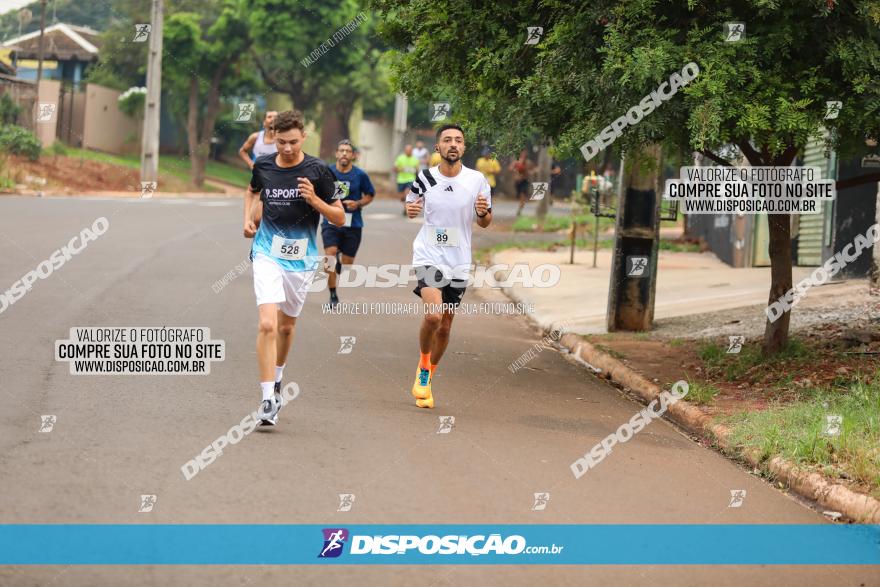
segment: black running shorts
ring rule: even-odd
[[[467,280],[457,280],[444,278],[443,274],[438,268],[431,266],[416,266],[415,271],[418,282],[416,287],[413,291],[417,296],[421,297],[421,290],[426,287],[441,289],[442,299],[442,303],[457,306],[460,302],[466,290],[466,286]]]

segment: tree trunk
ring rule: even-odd
[[[771,262],[771,283],[768,301],[768,306],[786,293],[792,286],[791,231],[791,214],[768,214],[769,242],[769,254]],[[772,158],[766,145],[760,146],[760,152],[746,139],[735,141],[741,152],[751,166],[789,166],[802,148],[795,145],[789,145],[779,156]],[[765,324],[763,347],[763,354],[767,356],[777,353],[785,347],[788,341],[789,328],[791,311],[786,311],[773,322],[768,318]],[[717,161],[711,154],[704,151],[702,153]]]
[[[349,123],[355,104],[350,100],[345,100],[326,104],[322,118],[319,158],[328,160],[334,157],[338,142],[343,139],[349,138]]]
[[[876,244],[872,247],[873,255],[870,275],[871,287],[876,288],[880,288],[880,245]],[[875,203],[875,222],[880,224],[880,182],[877,185],[877,195]]]
[[[768,214],[769,234],[769,252],[771,263],[771,284],[768,305],[774,302],[785,294],[792,286],[791,231],[790,214]],[[765,355],[775,354],[784,348],[788,340],[791,311],[786,311],[773,322],[768,318],[765,327],[763,350]]]
[[[194,75],[190,80],[186,129],[191,171],[191,181],[196,188],[200,188],[204,185],[206,164],[210,151],[214,129],[220,110],[220,103],[219,88],[229,64],[225,64],[216,70],[209,87],[205,109],[205,113],[201,120],[201,130],[199,124],[201,111],[200,96],[200,79]]]
[[[199,82],[198,78],[194,76],[190,80],[187,120],[186,128],[192,179],[193,184],[200,187],[204,181],[204,166],[199,164],[199,130],[198,126],[199,112]]]
[[[204,186],[206,165],[210,154],[211,144],[215,126],[220,110],[220,103],[219,88],[228,66],[224,65],[216,70],[209,86],[204,115],[202,119],[201,132],[195,131],[195,149],[192,149],[194,140],[190,139],[190,151],[192,175],[192,181],[195,187],[200,188]],[[191,81],[190,93],[189,114],[189,124],[198,130],[198,121],[199,107],[198,103],[199,87],[198,79]],[[194,92],[196,102],[194,107]]]
[[[208,157],[208,154],[204,152],[204,148],[201,146],[199,152],[195,158],[195,162],[196,170],[193,179],[194,186],[201,189],[204,185],[206,173],[206,165]]]
[[[769,253],[771,261],[771,285],[768,304],[772,303],[785,294],[792,286],[791,229],[791,214],[768,214],[769,240]],[[765,327],[763,350],[765,357],[777,353],[785,347],[788,340],[791,311],[786,311],[776,320],[772,322],[768,318]],[[781,166],[790,166],[800,148],[790,144],[781,155],[771,160],[766,146],[762,147],[762,161],[770,161],[764,165]]]

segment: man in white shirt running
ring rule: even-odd
[[[413,243],[413,264],[419,282],[414,291],[426,304],[424,317],[420,330],[420,359],[412,392],[418,407],[434,408],[431,381],[436,368],[448,345],[455,309],[464,294],[470,273],[472,225],[474,221],[483,228],[488,227],[492,221],[491,202],[491,190],[485,177],[479,172],[462,165],[461,158],[465,150],[463,130],[456,124],[446,124],[437,129],[436,148],[441,157],[440,165],[419,171],[406,200],[406,211],[409,218],[414,218],[424,210],[424,223]]]

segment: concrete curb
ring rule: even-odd
[[[762,462],[757,451],[737,451],[731,448],[727,427],[713,423],[711,418],[691,404],[681,400],[669,407],[666,413],[674,421],[689,432],[709,439],[725,451],[735,452],[743,457],[754,467],[769,473],[786,484],[795,492],[845,516],[858,523],[880,523],[880,501],[870,496],[858,493],[842,485],[830,482],[821,475],[799,469],[795,464],[779,457]],[[647,403],[653,401],[662,390],[655,384],[611,356],[597,349],[578,335],[569,333],[562,336],[559,342],[578,358],[599,369],[610,379],[622,386],[630,389]]]
[[[830,482],[821,475],[799,469],[795,464],[779,457],[762,462],[757,451],[738,451],[732,448],[729,439],[729,429],[725,426],[713,423],[712,419],[695,406],[682,399],[668,407],[666,414],[680,426],[689,432],[712,441],[724,451],[740,455],[752,466],[768,473],[787,484],[793,491],[859,523],[880,523],[880,500],[854,491],[842,485]],[[599,350],[578,334],[568,333],[560,338],[559,343],[579,359],[600,370],[602,375],[637,394],[644,402],[649,403],[655,399],[662,390],[655,384],[608,354]],[[548,333],[555,325],[529,315],[529,320]],[[512,288],[502,288],[503,292],[515,302],[528,302]]]

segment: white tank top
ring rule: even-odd
[[[264,138],[265,130],[258,131],[259,132],[252,150],[252,155],[254,160],[259,157],[266,154],[273,154],[278,151],[274,142],[270,143],[264,143]]]

